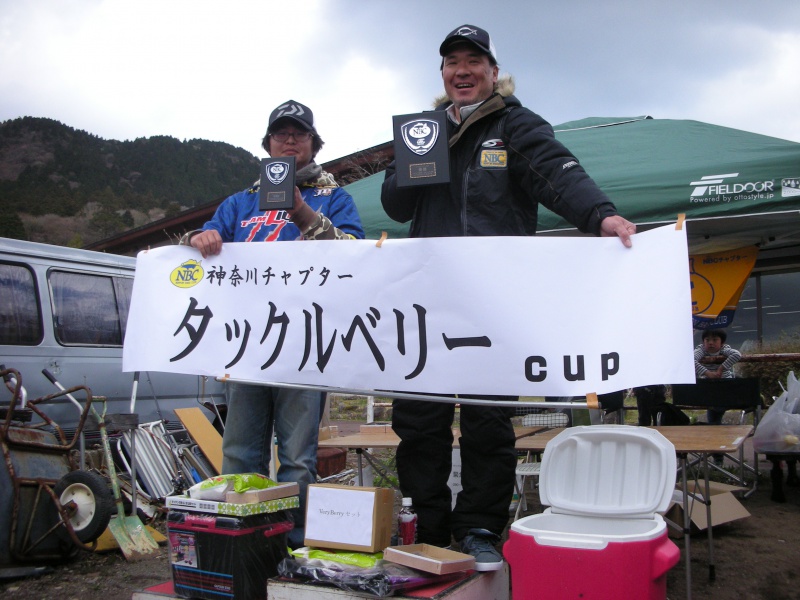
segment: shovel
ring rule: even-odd
[[[117,517],[111,519],[108,527],[127,560],[136,560],[154,552],[159,546],[136,514],[126,518],[119,485],[112,455],[105,423],[106,402],[103,398],[103,411],[100,415],[92,404],[90,409],[98,422],[105,457],[113,491],[113,495],[117,509]],[[64,389],[49,372],[44,373],[59,389]]]

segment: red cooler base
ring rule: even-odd
[[[603,550],[538,545],[533,536],[510,531],[508,540],[504,546],[504,555],[511,567],[512,589],[512,600],[567,600],[571,599],[592,600],[617,600],[627,598],[642,600],[664,600],[666,596],[666,574],[680,559],[680,550],[665,534],[652,540],[629,542],[610,542]]]

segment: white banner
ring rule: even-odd
[[[625,248],[617,238],[470,237],[386,240],[380,248],[374,240],[225,244],[220,255],[203,259],[192,247],[164,247],[139,253],[123,356],[124,371],[158,371],[231,377],[237,379],[366,390],[390,390],[422,393],[575,396],[661,383],[694,383],[691,295],[685,231],[668,226],[635,235],[632,249]]]

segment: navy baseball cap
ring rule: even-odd
[[[274,124],[279,120],[284,119],[291,119],[300,125],[305,129],[310,130],[316,135],[318,135],[314,125],[313,113],[310,108],[294,100],[290,100],[283,103],[273,110],[269,117],[267,133],[271,132]]]
[[[440,46],[440,56],[444,57],[454,43],[466,42],[476,46],[479,50],[488,55],[494,64],[497,64],[497,59],[495,47],[488,32],[481,28],[471,25],[462,25],[448,34]]]

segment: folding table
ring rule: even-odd
[[[358,456],[358,485],[363,485],[363,460],[365,460],[374,468],[385,475],[387,471],[386,465],[380,463],[371,453],[370,449],[397,449],[400,439],[389,426],[379,427],[368,425],[362,427],[360,433],[318,441],[318,447],[344,448],[350,450],[354,450]],[[543,426],[514,427],[516,440],[538,433],[548,428]],[[453,447],[458,449],[460,433],[458,429],[453,429]]]

